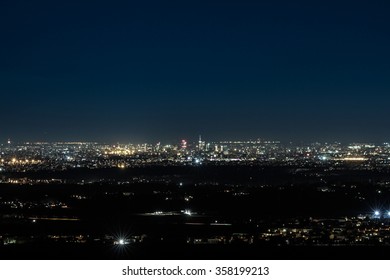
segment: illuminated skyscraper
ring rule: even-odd
[[[205,143],[206,142],[202,141],[201,135],[199,135],[199,140],[198,145],[199,151],[204,151],[205,147]]]
[[[182,150],[186,150],[187,148],[187,141],[186,140],[182,140],[181,143],[181,148]]]

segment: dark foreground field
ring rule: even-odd
[[[235,245],[196,245],[173,246],[157,244],[152,246],[130,246],[126,248],[114,248],[106,246],[85,246],[81,245],[51,246],[44,245],[16,246],[1,249],[0,259],[17,260],[53,260],[150,260],[156,259],[169,260],[203,260],[212,259],[233,260],[237,259],[248,260],[252,259],[257,260],[350,260],[385,260],[389,258],[390,246],[350,246],[346,247],[340,246],[324,246],[314,247],[310,246],[290,247],[286,247]]]
[[[385,214],[390,210],[389,174],[387,170],[365,170],[357,166],[340,166],[334,169],[327,166],[309,166],[304,168],[295,166],[206,166],[192,167],[140,167],[121,170],[115,169],[17,173],[4,175],[24,183],[2,184],[0,190],[0,258],[5,259],[386,259],[390,246],[390,215]],[[371,217],[376,209],[381,211],[380,217]]]

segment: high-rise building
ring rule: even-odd
[[[205,143],[206,142],[202,141],[201,135],[199,135],[199,138],[198,147],[200,151],[204,151],[205,147]]]
[[[180,144],[182,150],[186,150],[187,148],[187,141],[183,139],[181,142],[181,146]]]

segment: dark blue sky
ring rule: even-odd
[[[186,1],[38,1],[1,0],[0,5],[0,86],[1,109],[0,141],[10,137],[16,141],[55,140],[140,141],[173,141],[183,138],[194,139],[201,133],[207,140],[260,138],[301,141],[390,141],[390,120],[388,107],[390,103],[390,2],[386,1]]]

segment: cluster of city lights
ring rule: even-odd
[[[382,216],[382,212],[379,210],[375,210],[374,213],[374,217],[379,218]],[[383,214],[383,215],[389,217],[390,219],[390,211],[388,211]]]
[[[129,245],[130,243],[127,239],[123,238],[119,238],[118,240],[114,241],[114,245],[120,246]]]
[[[4,163],[12,165],[21,165],[34,164],[38,164],[42,162],[41,160],[37,160],[33,159],[29,160],[30,159],[21,159],[13,158],[7,161],[3,159],[0,160],[0,162],[4,164]]]

